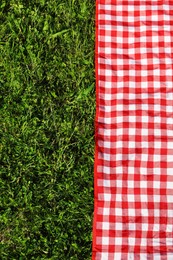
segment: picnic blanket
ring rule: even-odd
[[[94,182],[94,212],[92,260],[173,260],[173,0],[96,0],[96,38],[95,57],[96,79],[96,107],[95,130],[95,159]]]

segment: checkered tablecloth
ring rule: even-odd
[[[96,46],[95,50],[96,86],[96,93],[95,144],[95,162],[94,185],[95,191],[92,260],[173,260],[173,0],[133,0],[96,0]]]

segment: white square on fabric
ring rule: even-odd
[[[173,168],[168,168],[166,169],[167,175],[173,175]]]
[[[160,217],[160,210],[158,209],[154,209],[154,216],[156,217]]]
[[[160,175],[161,173],[161,168],[159,167],[157,167],[153,169],[153,173],[157,175]]]
[[[118,166],[117,168],[116,166],[116,174],[122,174],[123,173],[123,169],[122,166]]]
[[[128,181],[128,188],[134,188],[134,186],[135,182],[133,181]]]
[[[117,111],[122,111],[123,109],[123,105],[119,105],[121,104],[117,105]],[[123,118],[119,116],[117,119],[117,122],[118,122],[118,120],[121,120],[121,121],[119,121],[120,122],[122,122],[122,120],[123,119]]]
[[[154,202],[160,202],[160,198],[161,199],[160,195],[158,195],[154,194],[153,198]]]
[[[173,210],[167,210],[167,216],[171,218],[173,217]]]
[[[100,9],[105,10],[111,11],[112,9],[112,5],[107,4],[105,5],[99,5],[103,7]]]
[[[134,216],[136,215],[135,209],[131,208],[129,208],[128,211],[128,215],[133,217]]]
[[[104,129],[104,135],[106,136],[110,136],[111,134],[111,130],[109,129]]]
[[[157,140],[154,144],[154,147],[158,149],[160,149],[162,144],[159,140],[157,143]]]
[[[104,179],[103,182],[103,186],[106,187],[111,187],[111,183],[110,180],[108,180]]]
[[[128,167],[128,170],[129,174],[134,174],[135,172],[135,168],[133,167]]]
[[[153,184],[153,188],[158,189],[160,189],[160,182],[158,181],[154,181]]]
[[[122,245],[122,238],[120,237],[115,237],[115,245]]]
[[[123,215],[122,210],[122,208],[116,208],[115,211],[115,215],[118,216],[122,216]]]
[[[108,82],[108,81],[103,84],[105,84],[105,88],[109,88],[108,89],[112,87],[112,82]]]
[[[160,225],[158,224],[154,224],[153,229],[153,231],[159,231]]]
[[[154,162],[159,162],[161,158],[161,156],[157,154],[154,154],[153,156]]]
[[[148,153],[146,154],[143,153],[141,156],[141,160],[144,161],[148,161]],[[145,171],[143,170],[142,170],[143,172]]]
[[[118,76],[121,77],[124,75],[124,71],[122,70],[118,70],[117,73]]]
[[[109,154],[104,153],[103,155],[104,159],[104,160],[109,161],[110,161],[110,159],[111,155]]]
[[[135,49],[131,47],[131,48],[128,49],[128,53],[132,55],[136,54],[135,53]]]
[[[106,106],[104,107],[105,111],[106,112],[111,112],[112,108],[111,106]]]
[[[124,63],[123,59],[117,59],[117,65],[123,65]]]
[[[115,229],[118,230],[122,230],[123,226],[123,224],[119,222],[117,223],[115,223]]]
[[[122,188],[122,180],[116,180],[116,187]]]
[[[104,260],[108,260],[109,258],[109,253],[107,253],[105,252],[100,254],[98,251],[96,254],[96,259]]]
[[[148,196],[145,194],[141,194],[140,197],[141,202],[147,202],[148,200]]]
[[[105,123],[107,124],[111,124],[111,118],[105,117],[104,120]]]
[[[152,15],[152,20],[154,21],[158,21],[158,15]]]
[[[116,41],[119,43],[123,43],[123,37],[116,37]],[[121,18],[116,20],[123,21],[123,17],[119,17]]]
[[[168,180],[167,185],[167,189],[173,189],[173,182],[169,182]]]
[[[104,148],[111,148],[111,142],[104,141]]]
[[[109,245],[109,237],[102,237],[102,245]]]
[[[141,215],[145,217],[148,217],[149,213],[147,208],[143,208],[141,211]],[[148,201],[149,200],[145,201],[148,202]]]
[[[124,7],[123,8],[123,4],[122,6],[121,3],[117,5],[116,8],[117,11],[122,11]]]
[[[145,238],[141,238],[141,246],[146,246],[147,244],[147,239]],[[143,259],[148,259],[146,258],[140,258]]]
[[[140,187],[143,188],[147,188],[147,181],[140,181]]]
[[[130,123],[135,122],[136,122],[136,117],[134,116],[129,116],[129,122],[132,122]]]
[[[127,197],[128,197],[128,201],[131,202],[135,202],[135,199],[134,194],[128,194]]]
[[[104,193],[104,200],[106,201],[110,201],[111,199],[111,194],[108,194]]]
[[[141,72],[141,76],[147,76],[148,75],[148,71],[146,70],[142,70]]]
[[[112,53],[112,49],[109,47],[105,47],[105,54],[111,54]]]
[[[112,76],[112,70],[108,69],[105,70],[105,75],[108,76]]]
[[[135,244],[135,239],[136,241],[135,237],[129,237],[128,241],[129,243],[129,245],[134,246]]]
[[[135,6],[133,5],[128,5],[127,9],[128,7],[128,11],[134,12],[133,11],[135,10]]]
[[[145,128],[141,129],[141,135],[144,136],[148,136],[148,134],[149,130]]]
[[[105,230],[109,230],[109,222],[102,222],[102,229]]]
[[[108,174],[110,174],[110,167],[103,166],[103,173]]]
[[[159,129],[154,129],[154,135],[159,136],[161,135],[161,130]]]
[[[148,223],[142,223],[142,230],[144,231],[148,231]],[[146,241],[146,240],[145,239],[145,241]],[[144,242],[144,241],[143,240],[143,242]]]
[[[132,69],[130,70],[129,71],[129,76],[135,76],[136,74],[136,70]]]
[[[143,167],[141,167],[141,174],[143,175],[147,175],[148,171],[148,169]]]
[[[118,135],[122,135],[123,133],[123,128],[118,128],[116,132],[117,134]]]
[[[104,96],[105,100],[112,100],[112,95],[110,94],[105,94]]]
[[[110,212],[110,209],[105,207],[103,209],[103,215],[105,216],[109,216]]]
[[[136,144],[135,142],[129,141],[129,148],[135,148]]]
[[[129,223],[128,227],[130,231],[131,230],[136,230],[136,223]]]
[[[158,42],[159,41],[159,37],[157,36],[152,36],[152,42]]]
[[[141,122],[144,123],[148,123],[149,118],[147,117],[149,116],[142,116],[141,118]]]
[[[105,42],[111,42],[112,41],[112,37],[110,36],[105,36]]]

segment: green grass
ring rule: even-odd
[[[0,255],[2,260],[48,259],[65,260],[86,260],[91,259],[93,209],[93,179],[94,145],[95,88],[94,61],[94,52],[95,30],[94,25],[95,1],[91,0],[1,0],[0,5],[0,138],[0,172],[1,176],[0,185],[1,192],[0,199],[1,212],[0,217],[0,228],[1,250]]]

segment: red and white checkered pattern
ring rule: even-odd
[[[96,86],[97,104],[95,126],[96,141],[95,160],[95,197],[93,233],[93,260],[173,260],[173,0],[97,0],[96,6],[96,48],[95,52],[96,70]]]

